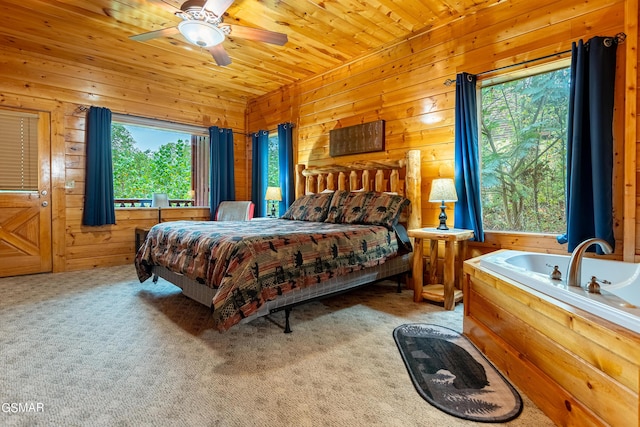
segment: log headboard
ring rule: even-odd
[[[411,208],[407,224],[407,229],[422,228],[421,208],[421,169],[420,150],[409,150],[403,159],[393,160],[361,161],[343,164],[309,168],[301,164],[296,165],[296,180],[295,195],[296,199],[308,193],[320,192],[326,189],[353,191],[358,190],[382,192],[386,191],[398,193],[411,201]]]

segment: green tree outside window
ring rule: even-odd
[[[280,187],[279,174],[279,158],[278,137],[277,132],[273,132],[269,134],[268,143],[268,155],[267,186],[276,187]]]
[[[191,150],[190,135],[184,135],[182,139],[174,141],[161,141],[152,149],[148,148],[143,151],[129,130],[131,126],[118,123],[112,123],[112,153],[114,184],[114,198],[151,198],[153,193],[167,193],[170,199],[191,199]]]
[[[483,222],[485,230],[555,233],[563,232],[566,228],[565,207],[567,125],[570,70],[566,68],[481,88],[481,120],[480,124],[481,164],[481,193],[483,208]]]

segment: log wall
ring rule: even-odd
[[[622,257],[624,237],[623,228],[623,212],[631,203],[626,223],[630,232],[635,234],[635,219],[628,220],[629,215],[635,216],[636,204],[633,195],[625,197],[629,174],[635,179],[635,151],[625,159],[625,138],[635,147],[636,142],[635,121],[633,133],[626,128],[636,116],[635,110],[625,113],[625,99],[630,96],[635,101],[635,85],[637,81],[637,59],[629,65],[626,60],[629,50],[635,52],[637,34],[632,27],[637,24],[637,10],[628,4],[638,1],[596,0],[588,3],[576,0],[531,2],[524,0],[514,0],[496,5],[387,47],[329,72],[294,84],[262,97],[250,101],[248,105],[248,131],[273,128],[278,123],[295,122],[296,162],[319,166],[335,162],[329,155],[329,132],[333,129],[384,119],[386,130],[385,151],[365,154],[367,159],[397,158],[407,149],[420,149],[422,161],[422,193],[429,194],[432,178],[454,176],[454,119],[455,85],[446,86],[444,82],[462,72],[477,74],[540,57],[569,50],[572,42],[598,35],[615,35],[620,32],[631,31],[635,37],[619,46],[615,103],[614,230],[617,242],[616,257]],[[566,248],[555,242],[555,236],[512,233],[488,233],[485,244],[470,243],[469,248],[473,256],[504,247],[516,249],[566,253]],[[438,225],[439,207],[423,197],[421,209],[424,227]],[[339,161],[350,161],[361,156],[342,156]],[[497,73],[484,74],[480,79],[494,77]],[[640,236],[634,252],[640,253]],[[625,82],[628,75],[632,76],[631,82]],[[632,16],[625,18],[628,9]],[[624,162],[633,161],[633,166]]]
[[[53,228],[53,271],[75,270],[133,263],[136,227],[148,227],[158,221],[158,209],[117,209],[115,226],[87,227],[81,224],[83,208],[85,172],[85,107],[92,105],[109,108],[113,112],[206,127],[214,125],[231,128],[236,132],[235,143],[236,197],[241,200],[249,197],[246,151],[245,122],[246,102],[213,97],[192,87],[168,87],[136,79],[125,74],[106,73],[99,68],[79,67],[72,62],[48,58],[0,45],[0,108],[22,108],[52,112],[51,168]],[[208,209],[184,209],[179,213],[172,212],[172,217],[186,219],[208,219]]]
[[[329,130],[381,119],[386,121],[386,151],[365,155],[369,159],[396,159],[409,149],[421,150],[422,192],[428,194],[433,177],[453,177],[453,157],[455,88],[443,84],[460,72],[478,73],[569,49],[572,41],[599,35],[613,35],[623,31],[632,37],[619,47],[614,139],[616,146],[614,191],[616,254],[628,260],[640,259],[639,208],[637,153],[637,75],[638,15],[637,0],[598,0],[583,2],[575,0],[530,2],[523,0],[504,2],[388,46],[321,75],[294,83],[250,102],[212,97],[195,87],[159,85],[121,73],[105,72],[98,67],[78,66],[75,62],[33,54],[4,45],[0,47],[0,107],[16,107],[52,112],[52,154],[53,269],[57,271],[129,263],[134,243],[133,228],[153,222],[158,211],[118,211],[116,226],[84,228],[80,224],[84,179],[84,112],[77,107],[93,105],[110,108],[114,112],[202,126],[219,125],[236,130],[236,186],[238,199],[250,198],[251,143],[241,134],[262,129],[273,129],[279,123],[294,122],[295,163],[319,166],[335,162],[329,155]],[[469,245],[473,255],[504,247],[563,252],[550,236],[490,233],[484,245]],[[424,226],[436,225],[439,209],[423,196],[421,209]],[[359,160],[364,156],[343,156],[340,162]]]

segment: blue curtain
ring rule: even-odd
[[[610,37],[594,37],[586,43],[581,41],[572,45],[571,79],[568,123],[566,208],[567,212],[567,233],[558,237],[560,243],[568,243],[568,251],[572,252],[578,244],[589,238],[596,237],[604,239],[614,247],[612,182],[613,168],[613,139],[612,128],[617,39]]]
[[[83,225],[96,226],[110,224],[115,224],[115,211],[113,185],[113,174],[111,140],[111,112],[108,108],[90,107],[87,117],[86,130],[86,165],[85,194],[83,218]]]
[[[268,179],[267,175],[268,163],[268,140],[269,132],[262,130],[252,134],[252,186],[251,199],[255,205],[254,212],[254,216],[259,217],[265,217],[267,213],[267,204],[264,199],[266,192]]]
[[[293,127],[292,123],[278,124],[278,138],[280,186],[283,200],[279,204],[279,216],[283,215],[288,207],[292,204],[295,199],[295,190],[293,156],[292,131]]]
[[[480,173],[478,139],[478,127],[476,85],[476,76],[465,73],[459,73],[456,78],[455,127],[455,179],[458,201],[455,205],[454,216],[454,228],[473,229],[475,241],[484,241],[484,234],[482,222],[482,209],[480,195]]]
[[[234,148],[233,133],[231,129],[224,129],[213,126],[209,128],[210,146],[210,216],[212,221],[215,217],[215,212],[220,202],[225,201],[231,201],[235,200],[234,163]]]

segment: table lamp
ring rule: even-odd
[[[443,179],[434,179],[432,182],[431,191],[429,197],[429,202],[441,202],[439,220],[441,220],[437,229],[442,230],[447,230],[449,229],[446,224],[447,216],[445,212],[446,207],[444,202],[455,202],[458,200],[454,182],[454,180],[452,179],[441,178]]]
[[[276,217],[276,202],[282,201],[282,195],[280,187],[267,187],[265,198],[270,204],[270,217]]]

